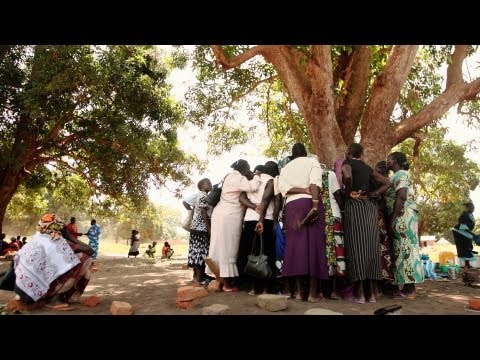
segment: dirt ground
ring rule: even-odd
[[[465,286],[460,278],[453,280],[427,280],[422,284],[417,286],[418,292],[416,300],[381,298],[374,304],[355,304],[350,301],[325,299],[319,303],[298,302],[288,299],[288,309],[278,312],[269,312],[256,306],[256,296],[252,296],[243,291],[232,293],[215,293],[198,300],[197,307],[184,310],[175,308],[176,291],[179,286],[188,285],[192,275],[191,270],[185,269],[186,258],[178,258],[166,261],[128,258],[121,256],[101,256],[98,260],[99,271],[93,274],[92,278],[81,299],[82,301],[89,296],[94,295],[99,296],[100,302],[96,307],[87,307],[80,303],[72,305],[73,311],[64,311],[45,309],[29,312],[28,315],[108,315],[112,301],[116,300],[129,302],[133,306],[135,315],[201,315],[203,307],[215,304],[224,304],[230,307],[232,315],[300,315],[310,308],[323,308],[349,315],[372,315],[375,310],[388,305],[400,304],[405,315],[478,315],[479,313],[465,310],[469,297],[480,296],[480,290]],[[0,303],[5,304],[13,297],[13,292],[0,290]]]

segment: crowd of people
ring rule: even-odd
[[[395,151],[372,168],[362,160],[363,147],[356,142],[349,146],[344,157],[337,160],[330,169],[314,156],[308,154],[304,145],[299,142],[293,146],[291,154],[277,163],[269,161],[250,170],[250,164],[242,158],[231,164],[232,171],[222,179],[220,200],[214,203],[209,197],[214,187],[207,177],[197,183],[198,192],[187,197],[183,203],[186,209],[192,211],[189,232],[188,266],[193,269],[193,283],[198,286],[206,285],[213,278],[219,278],[224,292],[235,292],[242,288],[252,295],[260,293],[280,293],[297,301],[319,302],[324,298],[349,299],[358,304],[373,303],[382,295],[415,299],[415,285],[424,282],[424,270],[419,251],[418,226],[418,213],[405,154]],[[78,232],[75,216],[66,225],[54,214],[45,214],[38,223],[39,232],[26,243],[26,237],[12,237],[9,244],[5,240],[7,234],[1,234],[1,253],[15,255],[10,274],[14,273],[11,289],[16,293],[15,301],[31,307],[36,307],[54,299],[66,302],[76,302],[87,286],[98,252],[101,229],[93,218],[86,233]],[[466,268],[474,257],[472,242],[478,236],[474,234],[473,202],[468,201],[453,231],[459,257],[465,259]],[[246,270],[250,257],[266,255],[269,271],[260,277]],[[139,255],[140,232],[132,229],[128,257]],[[174,252],[169,243],[165,242],[161,252],[161,259],[170,259]],[[157,244],[154,240],[145,252],[144,257],[155,258]],[[77,239],[85,234],[89,238],[88,245]],[[0,281],[0,288],[7,286]]]
[[[27,237],[23,237],[20,235],[13,237],[10,238],[10,242],[5,241],[6,237],[7,237],[5,233],[0,234],[0,255],[3,256],[13,255],[19,250],[27,243]]]
[[[334,299],[349,298],[355,303],[376,302],[376,298],[383,294],[405,298],[415,298],[415,285],[424,281],[424,273],[419,251],[417,211],[405,153],[394,152],[373,168],[362,160],[363,148],[359,143],[350,144],[344,157],[336,161],[332,169],[320,163],[316,156],[309,156],[304,145],[298,143],[293,146],[291,155],[277,163],[270,161],[251,170],[248,161],[240,159],[231,165],[232,171],[224,177],[219,203],[212,207],[208,194],[212,191],[212,182],[206,178],[198,182],[198,193],[188,196],[183,203],[187,209],[193,209],[188,256],[188,266],[193,269],[193,284],[201,286],[216,276],[223,284],[223,291],[233,292],[243,288],[251,294],[264,293],[282,293],[298,301],[318,302],[325,297]],[[250,255],[254,255],[260,234],[262,238],[262,253],[267,256],[271,277],[253,277],[244,271]]]

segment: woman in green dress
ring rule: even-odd
[[[388,189],[385,195],[390,226],[389,227],[393,240],[393,252],[395,279],[396,285],[403,285],[403,290],[399,293],[401,297],[415,298],[415,283],[422,283],[424,280],[424,272],[419,250],[418,225],[418,210],[413,195],[413,190],[410,177],[407,171],[409,168],[405,154],[398,152],[392,152],[387,159],[387,168],[395,173],[390,178],[392,184],[392,188]]]

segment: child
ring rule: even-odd
[[[162,249],[162,259],[170,259],[174,252],[174,250],[173,250],[168,242],[166,242],[165,241],[164,246]]]
[[[149,258],[153,258],[155,257],[155,253],[156,251],[155,247],[157,243],[155,241],[151,244],[153,245],[148,245],[148,248],[145,253],[145,256]]]

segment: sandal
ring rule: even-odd
[[[232,288],[227,288],[223,287],[223,291],[226,292],[237,292],[238,290],[239,289],[234,287]]]
[[[352,300],[353,303],[361,304],[365,304],[365,299],[364,297],[360,298],[353,297]]]
[[[308,298],[308,302],[311,303],[317,303],[323,300],[325,298],[321,297],[313,297],[309,296]]]
[[[301,294],[297,294],[296,296],[295,294],[294,300],[300,302],[304,301],[303,300],[303,298]]]

